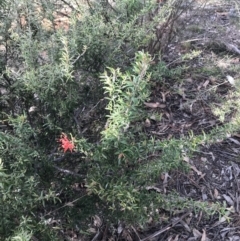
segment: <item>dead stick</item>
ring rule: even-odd
[[[190,212],[185,213],[187,214],[182,215],[179,219],[175,221],[171,224],[167,225],[166,227],[159,231],[158,231],[151,235],[145,238],[140,240],[140,241],[144,241],[149,240],[165,232],[173,227],[178,223],[184,218],[190,214]]]

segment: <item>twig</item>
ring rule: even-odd
[[[76,4],[79,9],[80,7],[80,6],[77,0],[75,0],[75,4]]]
[[[79,157],[84,156],[82,153],[78,152],[74,152],[72,153],[67,153],[60,157],[53,159],[52,162],[58,162],[63,161],[66,157],[71,156],[72,158],[72,156],[76,157],[75,156]],[[48,159],[50,159],[57,153],[52,152],[54,153],[51,153],[48,157]],[[56,151],[55,149],[54,151]]]
[[[83,56],[86,52],[87,51],[87,47],[85,44],[83,47],[83,52],[80,54],[78,56],[72,63],[73,66],[76,62],[77,62],[79,58]]]
[[[119,13],[109,2],[108,0],[107,1],[107,2],[110,7],[115,13]]]
[[[53,167],[61,172],[75,176],[83,178],[86,176],[78,174],[69,170],[58,167],[55,165],[53,165]]]
[[[141,239],[138,234],[134,227],[132,225],[131,227],[137,236],[140,241]]]
[[[101,241],[106,241],[107,240],[107,236],[108,226],[107,224],[103,233],[103,237]]]
[[[91,11],[93,9],[89,1],[90,0],[87,0],[87,3]]]
[[[100,234],[99,228],[96,234],[91,241],[96,241],[98,238]]]
[[[203,41],[207,39],[205,38],[193,38],[195,39],[190,39],[183,41],[179,42],[181,43],[185,43],[199,41]]]
[[[240,50],[237,48],[238,47],[232,44],[224,43],[229,51],[239,54],[240,54]]]
[[[78,10],[70,4],[64,0],[61,0],[62,2],[72,9],[72,10],[77,12],[80,13],[80,11]]]
[[[82,196],[70,202],[69,202],[62,206],[52,211],[51,211],[44,215],[44,217],[53,213],[67,206],[69,206],[69,203],[73,204],[74,203],[81,199],[82,198],[88,195],[86,194]]]
[[[140,240],[141,241],[143,241],[150,240],[159,235],[162,233],[163,233],[172,228],[178,223],[182,221],[182,219],[189,215],[190,213],[191,212],[187,212],[187,213],[181,216],[180,218],[168,225],[164,228],[162,230],[158,231],[151,235],[145,238]]]
[[[60,11],[56,11],[56,13],[63,16],[64,17],[70,18],[71,17],[67,14]]]
[[[64,156],[57,158],[54,159],[53,162],[60,162],[64,160],[66,156],[65,154]]]

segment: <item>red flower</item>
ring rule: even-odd
[[[66,134],[62,133],[60,138],[59,141],[60,142],[62,149],[63,147],[64,153],[68,150],[72,152],[72,151],[75,147],[73,142],[69,140]]]

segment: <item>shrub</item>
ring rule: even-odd
[[[6,19],[1,23],[0,36],[0,44],[2,48],[0,67],[0,104],[1,110],[0,143],[1,159],[0,178],[2,217],[0,228],[0,238],[14,240],[18,238],[29,240],[36,233],[41,240],[58,240],[59,234],[56,230],[79,226],[83,229],[83,224],[95,214],[101,215],[109,221],[123,220],[130,223],[138,222],[143,223],[151,216],[158,215],[158,208],[163,207],[171,208],[173,204],[181,206],[184,202],[173,195],[168,198],[151,188],[161,173],[177,168],[186,168],[182,161],[182,151],[191,153],[195,147],[189,140],[173,140],[159,142],[146,135],[142,122],[148,117],[143,107],[150,94],[150,82],[151,75],[148,70],[153,57],[147,53],[160,55],[174,35],[173,27],[177,18],[182,11],[178,1],[171,1],[157,10],[155,1],[125,0],[116,0],[114,5],[108,1],[89,1],[81,6],[69,1],[63,6],[57,1],[11,1],[6,0],[1,9]],[[59,147],[58,139],[63,131],[68,139],[72,133],[71,147],[75,146],[74,153],[67,150],[65,154]],[[85,182],[87,189],[80,195],[76,190],[75,186]],[[202,142],[202,138],[194,140],[195,146]],[[63,22],[57,22],[63,14],[65,18]],[[160,64],[160,69],[166,70],[166,66]]]

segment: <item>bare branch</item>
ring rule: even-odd
[[[52,166],[59,171],[64,173],[67,174],[80,177],[82,178],[86,178],[84,177],[86,176],[78,174],[69,170],[58,167],[55,165]]]

